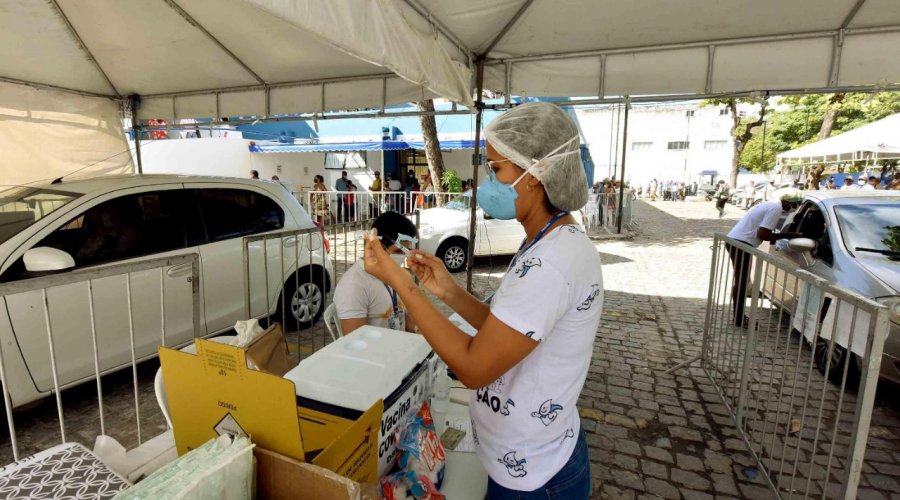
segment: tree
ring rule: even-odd
[[[704,101],[703,106],[726,106],[732,119],[731,131],[733,155],[729,184],[733,188],[737,187],[737,179],[740,168],[741,157],[747,145],[753,136],[753,130],[762,124],[765,116],[768,104],[767,100],[763,102],[759,117],[754,120],[742,120],[737,109],[739,103],[752,103],[756,101],[750,99],[740,98],[723,98]]]
[[[435,118],[433,113],[435,109],[433,100],[429,99],[417,103],[418,110],[424,114],[419,114],[420,124],[422,129],[426,156],[429,167],[430,177],[434,185],[435,191],[447,191],[443,185],[444,173],[444,165],[437,132]],[[443,200],[441,196],[436,196],[435,198],[438,205],[443,205]]]
[[[830,99],[829,106],[824,114],[822,124],[819,131],[818,140],[824,140],[830,136],[834,128],[835,122],[843,104],[846,94],[842,93],[835,93]]]

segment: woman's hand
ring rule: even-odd
[[[377,238],[377,230],[373,229],[371,235],[366,236],[366,241],[364,255],[364,267],[366,272],[387,284],[395,288],[399,287],[400,280],[405,279],[409,280],[409,274],[396,264]]]
[[[425,288],[443,301],[446,301],[448,296],[460,287],[447,270],[442,260],[432,255],[426,253],[420,250],[412,250],[412,255],[407,258],[407,264]]]

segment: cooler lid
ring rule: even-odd
[[[378,398],[387,399],[401,384],[405,377],[411,373],[433,350],[421,335],[366,325],[330,344],[299,363],[297,367],[286,373],[283,377],[294,382],[297,395],[308,399],[365,412]]]

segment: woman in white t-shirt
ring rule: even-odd
[[[365,269],[397,291],[428,342],[467,387],[475,389],[470,405],[473,435],[478,454],[489,475],[488,498],[588,498],[591,492],[591,475],[586,442],[576,406],[588,370],[603,303],[603,284],[598,252],[568,212],[580,209],[587,201],[587,180],[580,159],[577,127],[561,109],[549,103],[526,103],[493,120],[486,129],[488,176],[477,192],[478,203],[493,218],[519,220],[527,236],[488,306],[460,288],[439,259],[415,250],[407,261],[423,285],[478,330],[470,337],[451,323],[431,303],[407,273],[397,266],[376,239],[366,243]]]

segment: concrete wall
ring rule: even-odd
[[[142,141],[143,172],[148,173],[162,173],[235,177],[247,178],[251,170],[257,170],[263,179],[269,179],[276,174],[282,182],[288,183],[298,192],[310,189],[315,175],[320,174],[325,177],[325,184],[331,189],[341,174],[341,170],[324,169],[325,153],[250,153],[248,146],[250,141],[237,137]],[[348,169],[348,175],[360,189],[368,189],[374,179],[373,172],[381,170],[381,151],[365,151],[367,169]],[[471,161],[473,152],[469,150],[444,151],[445,168],[455,170],[464,179],[470,178],[472,173]]]

